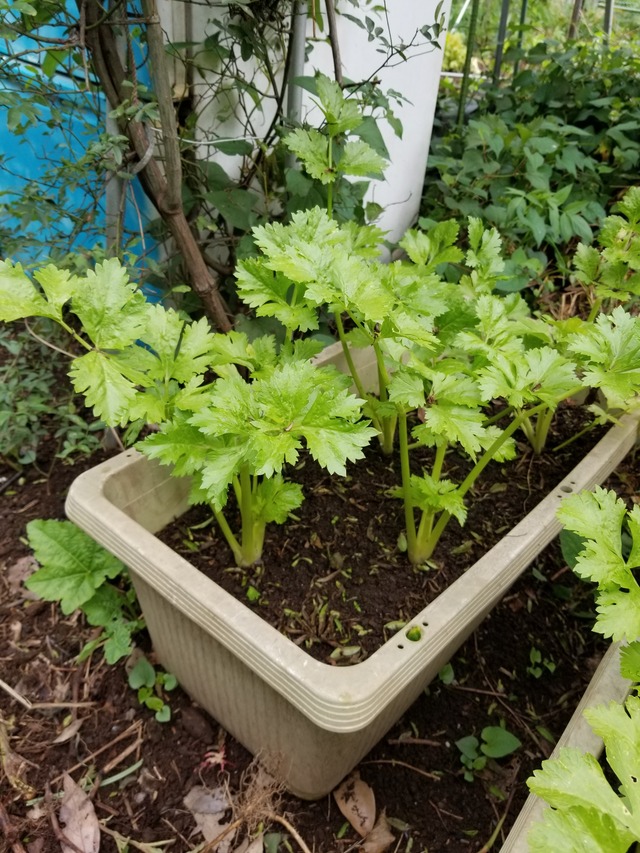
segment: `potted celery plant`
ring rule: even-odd
[[[554,513],[561,498],[603,479],[636,441],[636,417],[624,416],[561,484],[490,551],[369,658],[345,669],[316,661],[154,536],[194,501],[210,502],[221,532],[239,565],[257,560],[267,524],[282,523],[302,498],[299,486],[283,479],[284,463],[295,461],[301,447],[336,477],[376,434],[383,452],[410,453],[407,416],[415,408],[422,413],[411,440],[434,448],[434,467],[419,478],[403,463],[397,494],[404,502],[410,561],[422,561],[451,517],[463,518],[469,479],[457,484],[442,475],[445,449],[457,443],[475,460],[474,479],[491,460],[510,457],[515,428],[543,415],[540,442],[551,410],[583,386],[599,388],[617,406],[637,393],[640,377],[625,360],[640,338],[640,322],[617,309],[584,328],[530,317],[521,299],[491,294],[501,267],[497,234],[471,221],[466,256],[455,247],[457,226],[444,222],[428,235],[409,234],[403,244],[411,260],[384,266],[373,257],[376,232],[337,225],[320,210],[297,215],[289,226],[270,226],[256,234],[264,255],[245,264],[239,275],[240,291],[263,312],[280,316],[287,333],[281,347],[268,337],[249,342],[243,334],[213,335],[203,321],[187,321],[174,311],[146,303],[116,261],[108,261],[81,279],[49,266],[35,274],[35,284],[19,266],[0,265],[0,317],[6,321],[33,315],[49,317],[64,326],[78,342],[70,373],[74,385],[107,423],[127,425],[132,435],[147,421],[160,425],[138,445],[81,476],[71,487],[67,515],[128,565],[159,658],[195,699],[252,751],[274,756],[290,789],[303,797],[316,798],[331,790],[408,707],[533,558],[560,529]],[[322,306],[351,319],[352,331],[312,363],[318,348],[314,341],[296,337],[302,306],[310,330]],[[445,259],[465,260],[467,271],[456,285],[444,280],[436,270]],[[232,529],[224,508],[231,493],[240,509],[241,529]],[[499,396],[505,401],[499,417],[488,423],[482,407]],[[348,392],[352,380],[360,396]],[[350,378],[331,365],[349,369]]]

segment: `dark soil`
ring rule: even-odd
[[[348,467],[347,478],[332,477],[307,457],[286,477],[302,484],[305,498],[293,521],[269,527],[261,565],[246,570],[238,569],[208,507],[199,505],[162,531],[160,538],[230,593],[242,601],[313,656],[328,663],[353,664],[363,660],[454,581],[538,503],[564,477],[605,432],[598,427],[561,449],[536,459],[527,443],[522,440],[516,461],[489,464],[467,497],[468,517],[463,528],[452,518],[431,559],[413,569],[400,546],[405,526],[402,501],[390,493],[400,482],[399,457],[385,457],[375,445],[366,449],[366,459]],[[549,449],[562,445],[566,439],[579,433],[585,424],[585,410],[567,405],[558,410],[548,444]],[[460,484],[472,466],[468,458],[449,452],[442,476]],[[411,453],[414,472],[431,469],[431,451],[423,447]],[[225,511],[234,531],[240,523],[234,500]]]
[[[172,709],[172,722],[159,724],[128,687],[123,663],[108,667],[97,653],[79,666],[74,658],[94,632],[77,614],[63,616],[58,607],[29,599],[20,583],[21,573],[30,571],[23,527],[34,517],[62,517],[65,493],[72,478],[99,458],[71,466],[40,460],[46,476],[31,467],[1,495],[2,523],[0,530],[0,717],[0,851],[59,852],[61,830],[54,818],[64,772],[87,784],[103,828],[101,852],[116,853],[115,832],[137,844],[128,849],[169,849],[173,853],[199,850],[202,839],[182,799],[195,784],[215,788],[225,781],[234,800],[234,819],[248,817],[246,772],[252,758],[179,689],[166,695]],[[525,780],[546,755],[565,726],[606,645],[592,633],[591,593],[566,568],[555,544],[536,560],[451,662],[453,681],[436,681],[359,766],[359,774],[374,790],[379,813],[385,809],[395,841],[389,849],[403,853],[481,850],[504,817],[494,850],[499,847],[527,794]],[[358,838],[339,812],[331,796],[311,804],[282,793],[270,808],[265,830],[282,835],[279,851],[300,849],[279,819],[285,816],[314,853],[332,853],[357,849]],[[522,463],[502,468],[477,497],[486,511],[479,542],[466,531],[455,540],[471,563],[489,542],[489,534],[510,523],[496,502],[503,494],[501,483],[520,476],[518,489],[527,496],[532,484],[549,484],[550,471],[539,473],[527,456]],[[523,742],[520,749],[465,781],[455,740],[501,722]],[[340,535],[323,528],[299,555],[315,559],[311,569],[304,559],[297,564],[308,580],[336,572],[342,584],[348,556],[343,542],[350,525],[343,522]],[[438,572],[415,573],[397,614],[423,600]],[[611,483],[631,500],[638,491],[638,476],[631,464],[622,466]],[[371,530],[372,539],[380,540],[395,502],[375,494],[382,523]],[[206,751],[224,746],[228,766],[202,766]],[[325,655],[342,637],[334,635],[312,644]],[[272,592],[266,569],[259,581],[263,599],[271,599]],[[452,544],[444,543],[433,559],[439,566]],[[27,709],[7,688],[36,706]],[[120,773],[123,778],[100,787],[100,782]],[[66,740],[54,743],[62,732],[76,732]],[[353,515],[357,506],[338,498]],[[291,609],[302,612],[303,603],[291,601]],[[319,587],[323,596],[336,579]],[[393,536],[387,546],[392,553],[397,545]],[[366,489],[355,501],[358,505],[368,496]],[[336,566],[336,551],[346,559]],[[375,583],[386,575],[381,565]],[[542,662],[531,663],[537,649]],[[289,551],[289,567],[298,552]],[[149,842],[172,842],[151,848]],[[241,842],[241,830],[230,850]]]

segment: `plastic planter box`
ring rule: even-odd
[[[316,799],[331,791],[410,706],[531,561],[560,531],[554,512],[563,496],[603,481],[635,443],[637,419],[625,416],[572,472],[528,516],[405,627],[365,661],[349,667],[335,667],[315,660],[156,538],[155,534],[187,509],[188,480],[170,477],[168,468],[157,465],[135,451],[128,451],[79,476],[71,487],[66,506],[67,516],[128,566],[157,655],[165,668],[175,675],[184,689],[250,751],[277,761],[278,771],[291,791],[302,798]],[[376,367],[365,351],[357,354],[365,363],[365,381],[372,382]],[[418,628],[418,640],[408,640],[407,633]],[[341,356],[332,350],[333,360],[339,363]]]
[[[632,686],[630,681],[620,675],[620,643],[615,643],[609,649],[599,665],[570,721],[556,745],[551,756],[555,758],[562,747],[573,747],[599,758],[604,746],[600,737],[595,734],[583,715],[586,709],[614,701],[621,703],[626,699]],[[530,794],[526,801],[499,853],[529,853],[527,837],[534,824],[540,820],[547,805],[537,796]]]

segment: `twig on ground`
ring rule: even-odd
[[[11,853],[26,853],[25,848],[17,837],[18,831],[11,821],[11,819],[2,802],[0,802],[0,830],[6,839],[10,846]]]
[[[175,843],[175,839],[160,840],[148,843],[140,843],[117,832],[100,823],[101,832],[106,833],[119,842],[124,843],[144,853],[150,853],[155,850]]]
[[[423,745],[435,747],[441,747],[442,743],[434,740],[422,738],[407,737],[401,738],[388,739],[387,743],[391,745]]]
[[[81,761],[69,769],[64,772],[70,774],[74,771],[84,766],[94,758],[111,748],[114,744],[134,734],[139,738],[140,721],[136,721],[124,731],[114,738],[107,744],[87,756]],[[64,774],[61,774],[52,780],[52,784],[62,779]]]
[[[14,699],[22,705],[29,710],[32,708],[32,703],[8,685],[4,680],[0,679],[0,688],[10,695]]]
[[[501,831],[509,811],[515,791],[515,787],[513,786],[509,795],[505,809],[496,826],[492,834],[486,843],[478,853],[489,853],[496,841]]]
[[[136,740],[122,751],[121,753],[105,765],[102,770],[102,774],[106,775],[132,753],[139,749],[142,743],[142,738],[139,732]]]
[[[311,851],[292,824],[285,818],[279,815],[273,813],[268,815],[268,819],[276,822],[283,826],[294,839],[304,853],[311,853]]]
[[[439,775],[425,771],[405,762],[394,759],[381,759],[377,760],[373,760],[362,762],[363,765],[370,764],[389,764],[395,766],[400,766],[411,770],[434,781],[441,781],[441,777]]]

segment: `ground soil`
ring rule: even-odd
[[[214,789],[225,782],[234,803],[234,819],[262,817],[276,851],[300,849],[281,819],[292,824],[311,851],[329,853],[358,849],[359,837],[345,822],[331,796],[310,804],[273,789],[272,801],[260,811],[251,807],[246,773],[252,757],[178,689],[166,695],[173,713],[170,723],[159,724],[128,687],[124,663],[108,667],[97,653],[80,665],[74,658],[94,632],[76,613],[64,617],[57,606],[30,599],[20,582],[31,567],[23,528],[31,518],[62,518],[64,497],[70,481],[96,458],[71,466],[48,460],[45,452],[40,471],[30,466],[1,495],[0,562],[0,737],[0,851],[58,852],[65,823],[55,819],[65,771],[77,782],[92,782],[91,796],[103,828],[101,851],[167,849],[175,853],[198,850],[203,839],[182,799],[195,784]],[[525,780],[547,754],[567,722],[605,646],[590,630],[593,619],[590,591],[572,578],[555,543],[534,562],[451,662],[453,679],[436,680],[358,767],[359,776],[374,790],[378,811],[385,811],[395,841],[388,849],[408,853],[497,849],[527,795]],[[456,740],[502,722],[522,742],[521,748],[465,781]],[[503,508],[495,503],[505,490],[489,486],[478,502],[486,511],[479,542],[467,532],[457,536],[457,545],[474,560],[492,530],[501,528]],[[330,562],[311,571],[314,578],[345,569],[334,564],[338,542],[320,532],[321,548],[310,541],[308,549]],[[612,483],[631,501],[638,492],[638,479],[633,462],[622,466]],[[538,474],[529,457],[519,468],[519,490],[528,498],[531,485],[548,482],[549,473]],[[307,631],[301,641],[325,657],[343,637],[315,637]],[[410,608],[429,586],[435,573],[415,573],[417,587],[407,593]],[[214,762],[205,763],[205,753],[223,746],[229,763],[222,769]],[[503,473],[506,480],[515,480],[516,466]],[[240,826],[231,850],[239,843],[246,825]],[[266,586],[260,590],[263,600],[272,597]],[[294,603],[290,609],[303,612],[303,604]],[[131,840],[128,849],[116,836]],[[123,778],[100,785],[118,774]],[[542,661],[531,661],[537,650]]]

